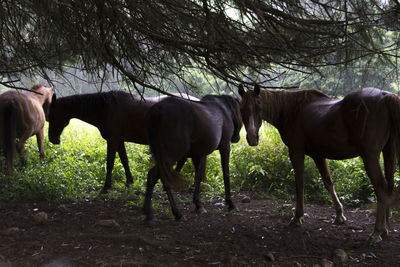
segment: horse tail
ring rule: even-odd
[[[383,99],[384,102],[389,111],[390,121],[390,129],[391,133],[390,134],[392,139],[394,143],[395,152],[399,166],[400,164],[400,97],[394,94],[387,94]],[[400,200],[400,189],[399,187],[398,191],[392,200],[392,205],[393,203],[394,202],[399,202]]]
[[[17,111],[17,109],[11,103],[7,105],[6,105],[4,109],[3,117],[4,121],[4,137],[3,144],[5,156],[7,172],[7,174],[11,174],[13,161],[15,152],[16,129]]]
[[[395,146],[396,152],[400,160],[400,98],[396,95],[392,94],[388,94],[384,96],[383,100],[386,107],[388,108],[390,116],[390,129],[391,133],[390,134],[393,139]]]
[[[172,166],[175,162],[170,161],[171,156],[169,154],[168,144],[169,140],[163,133],[163,121],[165,121],[162,110],[160,108],[153,106],[148,115],[148,120],[152,125],[148,130],[148,134],[150,147],[151,151],[156,163],[154,170],[154,175],[159,178],[160,178],[164,185],[169,186],[176,189],[182,189],[185,185],[184,181],[185,181],[184,177],[177,171]]]

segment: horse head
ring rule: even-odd
[[[40,84],[36,84],[38,85],[34,85],[31,90],[37,92],[40,96],[40,101],[42,104],[43,109],[45,116],[46,121],[48,121],[49,110],[50,108],[50,104],[52,100],[52,96],[54,92],[54,87],[46,87]]]
[[[250,90],[246,92],[241,84],[239,87],[239,94],[242,98],[240,105],[240,110],[243,122],[247,133],[246,137],[247,141],[250,146],[254,146],[258,145],[259,139],[259,135],[258,133],[262,123],[262,104],[260,96],[260,86],[256,83],[254,90]]]
[[[64,116],[63,115],[62,111],[59,107],[59,103],[57,103],[57,99],[56,94],[53,94],[49,110],[49,125],[48,134],[50,142],[54,144],[59,144],[60,142],[60,136],[63,130],[69,123],[69,119]]]

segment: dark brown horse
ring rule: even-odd
[[[148,176],[144,207],[147,222],[152,224],[153,218],[151,207],[151,200],[154,187],[160,178],[168,196],[172,211],[177,220],[181,219],[182,215],[177,208],[170,189],[181,181],[180,175],[172,169],[175,162],[182,158],[192,157],[195,168],[195,188],[193,200],[197,212],[206,212],[201,205],[199,197],[200,182],[205,179],[206,156],[218,148],[220,153],[225,189],[225,199],[230,210],[235,209],[230,194],[229,159],[231,142],[238,142],[240,138],[239,132],[242,125],[238,101],[230,96],[204,96],[201,102],[193,102],[177,98],[167,98],[154,105],[148,113],[148,123],[150,147],[157,164],[149,171]]]
[[[164,97],[148,98],[143,99],[122,91],[112,91],[109,92],[75,95],[57,99],[54,94],[50,108],[49,123],[49,140],[55,144],[60,144],[60,136],[63,130],[69,123],[70,119],[75,118],[79,119],[95,126],[98,128],[102,136],[107,142],[107,157],[106,178],[102,193],[106,193],[111,186],[112,171],[114,166],[115,156],[116,152],[118,152],[126,174],[126,181],[127,185],[132,184],[133,181],[129,166],[124,143],[125,141],[148,145],[148,141],[146,114],[150,107]],[[177,168],[179,169],[183,166],[185,159],[179,162]],[[197,98],[184,95],[181,97],[188,97],[194,100]]]
[[[345,221],[342,205],[336,194],[327,165],[326,158],[340,160],[361,156],[367,173],[373,185],[377,198],[378,204],[376,221],[374,233],[371,237],[381,241],[381,234],[387,234],[388,213],[393,197],[393,178],[400,139],[400,101],[397,95],[374,88],[366,88],[350,93],[341,100],[333,99],[315,89],[295,91],[260,90],[260,86],[256,85],[254,90],[244,91],[243,87],[239,87],[239,93],[242,97],[241,106],[242,117],[247,133],[247,140],[250,146],[258,145],[258,132],[263,119],[277,128],[284,143],[288,146],[289,154],[294,170],[296,183],[297,203],[295,215],[291,222],[296,225],[300,225],[304,212],[304,183],[303,179],[304,167],[304,155],[310,156],[314,161],[322,177],[325,186],[332,198],[336,209],[336,223],[341,223]],[[382,174],[379,159],[383,151],[385,175]]]
[[[4,152],[6,164],[6,172],[9,176],[12,171],[13,162],[15,151],[16,149],[21,158],[22,164],[25,164],[24,153],[23,149],[26,141],[31,136],[36,135],[40,159],[42,162],[44,158],[43,144],[45,119],[46,119],[53,92],[53,87],[48,88],[38,84],[32,87],[31,91],[17,92],[19,91],[8,91],[0,95],[0,147]],[[16,143],[16,138],[19,141]]]

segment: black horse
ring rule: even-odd
[[[57,99],[54,94],[50,107],[49,122],[49,140],[55,144],[60,144],[60,136],[63,130],[69,123],[70,119],[75,118],[79,119],[95,126],[98,128],[102,136],[107,142],[107,171],[106,178],[102,193],[106,193],[111,186],[111,180],[115,157],[116,152],[118,152],[126,174],[126,181],[127,185],[131,184],[133,181],[129,166],[124,143],[125,141],[148,145],[146,114],[150,107],[165,97],[149,98],[143,98],[134,96],[129,93],[120,91],[105,92],[70,96]],[[186,159],[182,159],[177,166],[178,171],[184,164]],[[181,98],[197,99],[191,96],[182,95]]]
[[[202,98],[200,103],[177,98],[167,98],[153,105],[147,115],[149,143],[156,162],[155,166],[149,171],[148,176],[144,207],[147,222],[152,224],[153,218],[151,207],[151,200],[154,187],[160,178],[168,197],[175,218],[179,220],[183,217],[177,208],[171,192],[171,187],[179,186],[182,181],[180,174],[172,168],[179,159],[191,157],[195,168],[195,188],[193,200],[196,207],[196,211],[201,213],[205,211],[200,202],[199,196],[200,182],[205,179],[206,157],[216,149],[220,151],[225,189],[225,199],[230,210],[235,209],[230,194],[229,160],[230,152],[230,142],[238,142],[240,138],[239,132],[242,125],[239,101],[230,96],[213,96],[209,95]]]

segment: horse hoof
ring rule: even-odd
[[[145,219],[144,223],[146,224],[144,225],[151,227],[149,226],[153,226],[157,224],[156,220],[152,219]]]
[[[103,195],[108,193],[108,189],[103,188],[100,192],[100,195]]]
[[[203,207],[199,207],[201,208],[196,208],[195,210],[197,214],[203,214],[207,213],[207,210]]]
[[[339,216],[337,216],[334,222],[334,224],[339,225],[341,225],[345,223],[347,219],[346,218],[345,216],[341,215]]]
[[[187,218],[183,215],[178,216],[176,217],[176,221],[183,222],[187,221]]]
[[[369,243],[373,246],[374,246],[382,241],[382,237],[381,236],[378,232],[374,232],[370,237],[369,239]]]
[[[229,211],[232,212],[238,212],[239,210],[234,204],[230,204],[228,208]]]
[[[303,221],[303,219],[302,218],[298,218],[294,217],[295,218],[292,218],[289,224],[290,227],[300,227],[302,225]]]

